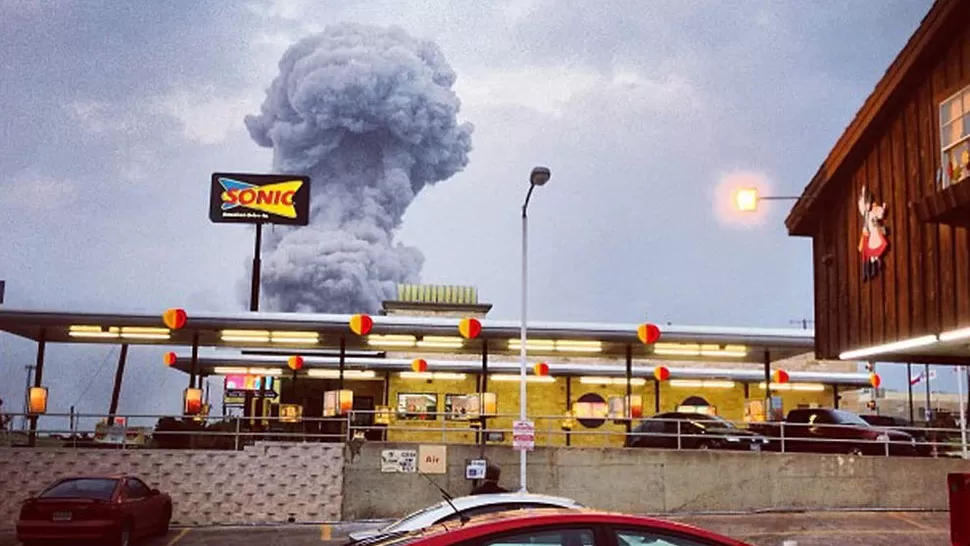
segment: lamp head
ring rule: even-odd
[[[735,203],[734,204],[736,209],[741,212],[753,212],[757,210],[758,204],[760,197],[756,188],[744,188],[736,190],[734,198]]]
[[[530,175],[530,183],[535,186],[541,186],[547,183],[551,176],[551,172],[549,168],[545,167],[534,167]]]

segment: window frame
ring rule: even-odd
[[[657,535],[662,539],[668,537],[672,540],[680,539],[688,541],[692,544],[682,545],[675,544],[675,546],[725,546],[722,542],[710,540],[704,537],[700,537],[680,532],[643,526],[643,527],[619,524],[613,524],[605,526],[604,535],[607,540],[607,546],[621,546],[618,534],[625,531],[631,534],[642,533],[649,533]]]
[[[481,536],[454,544],[453,546],[485,546],[492,542],[506,538],[533,533],[538,534],[558,531],[575,530],[587,530],[592,532],[594,540],[594,546],[615,546],[615,541],[610,542],[610,536],[603,524],[592,522],[584,523],[551,523],[539,526],[522,528]]]
[[[962,119],[964,123],[970,124],[970,82],[964,82],[949,89],[937,99],[937,128],[939,140],[940,180],[941,189],[946,189],[960,183],[970,181],[970,165],[963,165],[959,167],[963,170],[959,179],[951,180],[949,173],[950,163],[948,159],[951,151],[965,144],[970,152],[970,130],[965,126],[963,132],[968,132],[967,136],[962,136],[947,145],[943,144],[944,127],[953,123],[958,119]],[[957,98],[961,98],[963,103],[960,116],[950,119],[946,124],[943,120],[943,107]],[[960,158],[956,158],[958,166]]]
[[[151,488],[141,480],[137,478],[130,477],[125,480],[123,488],[125,499],[130,500],[141,500],[151,497]],[[137,489],[140,487],[144,488],[144,493],[140,496],[131,496],[130,494],[129,488],[133,488]]]

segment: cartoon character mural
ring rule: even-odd
[[[864,185],[858,200],[858,207],[863,220],[863,226],[858,248],[863,260],[863,282],[875,278],[880,272],[882,258],[888,249],[888,230],[884,223],[886,211],[886,203],[877,204]]]

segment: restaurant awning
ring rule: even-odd
[[[480,355],[486,342],[489,354],[515,356],[519,354],[519,322],[482,319],[480,336],[471,340],[460,338],[457,318],[394,316],[372,316],[373,328],[369,335],[359,337],[349,329],[350,315],[253,312],[227,313],[188,313],[184,327],[173,331],[163,324],[162,309],[156,314],[69,312],[26,310],[0,310],[0,331],[37,341],[43,338],[48,343],[126,344],[190,347],[195,340],[200,347],[270,348],[306,352],[334,350],[343,341],[347,351],[415,351],[453,355]],[[814,350],[812,330],[657,324],[663,334],[658,342],[648,347],[637,338],[638,324],[538,322],[529,323],[527,348],[530,356],[547,357],[571,355],[623,359],[629,346],[634,358],[720,362],[752,362],[777,361]]]

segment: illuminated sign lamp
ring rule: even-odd
[[[426,372],[428,368],[428,364],[426,360],[419,358],[412,360],[411,367],[412,371],[420,373],[422,372]]]
[[[185,388],[183,395],[183,411],[185,415],[196,415],[202,412],[203,400],[203,393],[202,389],[196,388]]]
[[[638,419],[643,417],[643,399],[641,395],[637,394],[632,394],[626,398],[626,404],[625,406],[627,419]]]
[[[303,357],[296,355],[289,357],[287,363],[288,367],[293,371],[297,371],[303,368],[304,364],[304,360]]]
[[[370,333],[373,327],[373,320],[369,315],[363,314],[355,314],[350,318],[349,325],[351,331],[360,336],[366,335]]]
[[[183,328],[187,321],[187,314],[183,309],[177,308],[170,308],[164,312],[162,316],[163,322],[169,329],[175,330]]]
[[[163,356],[163,361],[166,366],[171,366],[175,365],[178,359],[177,354],[173,352],[166,352]]]
[[[658,366],[654,368],[653,374],[656,381],[666,381],[670,379],[670,372],[669,368],[662,366]]]
[[[353,408],[354,393],[350,390],[339,390],[337,393],[338,404],[337,405],[337,415],[345,415],[351,412]]]
[[[645,323],[637,327],[637,335],[639,339],[643,344],[650,345],[654,343],[660,339],[661,335],[660,329],[655,324]]]
[[[869,373],[869,381],[873,388],[879,388],[881,384],[881,377],[876,373]]]
[[[548,364],[544,362],[539,362],[534,367],[534,374],[541,377],[548,376],[550,369]]]
[[[480,321],[474,318],[465,318],[460,321],[458,327],[460,335],[466,339],[473,339],[478,337],[481,332],[482,328]]]
[[[772,382],[780,384],[787,384],[790,380],[790,375],[784,370],[775,370],[772,374]]]
[[[45,387],[30,387],[28,394],[28,414],[35,415],[44,414],[47,412],[48,394],[48,389]]]

